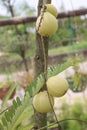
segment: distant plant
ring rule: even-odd
[[[68,119],[72,117],[72,119],[80,119],[78,120],[67,120],[64,122],[62,122],[62,129],[65,130],[74,130],[76,127],[76,130],[78,130],[82,129],[86,130],[87,126],[86,123],[79,121],[82,119],[83,121],[86,120],[87,120],[87,112],[85,111],[87,106],[85,102],[84,104],[84,100],[83,103],[79,100],[80,101],[76,101],[72,104],[68,104],[64,102],[62,102],[61,109],[60,107],[61,111],[58,116],[60,119],[60,120],[63,119]]]

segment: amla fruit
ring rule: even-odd
[[[34,96],[33,101],[33,105],[36,110],[37,111],[41,113],[46,113],[50,111],[51,109],[51,105],[52,103],[52,107],[54,104],[54,100],[52,96],[48,96],[48,95],[47,91],[43,91],[39,93]],[[50,103],[51,100],[51,104]]]
[[[37,18],[36,25],[36,29],[39,34],[43,36],[50,36],[54,34],[57,30],[58,26],[58,22],[56,18],[51,14],[49,12],[45,12],[45,14],[44,12],[42,16],[42,14]]]
[[[50,13],[56,17],[57,17],[58,13],[58,12],[55,6],[51,4],[47,4],[45,5],[46,9],[45,11]]]
[[[67,91],[69,87],[67,80],[59,76],[53,76],[49,78],[46,83],[47,85],[47,87],[49,94],[53,96],[54,97],[60,97],[64,95]]]

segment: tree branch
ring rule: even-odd
[[[0,20],[0,26],[13,25],[15,25],[25,23],[31,23],[36,21],[37,17],[35,16],[31,16],[33,17],[16,17],[8,19],[4,19]],[[57,17],[59,19],[65,18],[78,16],[85,15],[87,14],[87,9],[79,9],[81,10],[76,10],[72,11],[64,12],[59,13]]]

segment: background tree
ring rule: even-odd
[[[1,43],[0,43],[2,47],[2,49],[1,47],[2,51],[7,52],[13,54],[11,53],[15,53],[17,54],[21,57],[25,67],[26,72],[27,71],[29,71],[28,66],[26,53],[27,55],[27,51],[29,51],[29,49],[33,49],[33,47],[34,47],[32,43],[34,42],[34,38],[35,38],[33,34],[34,33],[30,33],[30,29],[29,26],[24,25],[26,24],[20,24],[22,25],[17,25],[19,26],[15,25],[10,27],[6,27],[6,31],[5,33],[5,28],[2,28],[3,33],[2,34],[4,33],[4,37],[6,37],[5,41],[4,39],[1,39]],[[5,1],[1,1],[3,6],[5,7],[10,14],[11,17],[18,16],[16,15],[20,14],[22,11],[24,15],[27,15],[28,13],[33,14],[34,12],[34,10],[28,7],[26,3],[26,2],[21,3],[21,12],[18,9],[18,13],[16,9],[15,8],[14,3],[16,1],[10,0],[3,0]],[[16,14],[15,11],[15,9],[16,10]],[[4,41],[4,45],[3,43]],[[33,30],[33,27],[32,28]]]

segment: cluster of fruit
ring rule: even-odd
[[[36,29],[38,33],[42,36],[50,36],[54,34],[57,30],[58,26],[58,20],[56,18],[58,14],[57,10],[54,5],[50,4],[47,4],[43,6],[41,10],[41,12],[38,18],[37,17],[36,25]]]
[[[52,107],[53,107],[54,103],[54,98],[52,97],[60,97],[62,96],[67,92],[68,88],[68,84],[67,80],[61,77],[57,76],[52,76],[54,77],[50,77],[47,81],[46,83],[47,89],[47,90],[42,91],[35,95],[33,99],[33,105],[36,110],[41,113],[44,113],[49,112]],[[58,22],[56,18],[58,14],[57,9],[51,4],[47,4],[42,7],[40,15],[37,19],[36,24],[36,29],[38,33],[42,36],[46,36],[45,37],[53,35],[56,31],[58,27]]]
[[[34,96],[33,101],[33,105],[36,110],[41,113],[44,113],[49,112],[54,104],[54,98],[52,97],[60,97],[64,95],[65,95],[65,94],[67,91],[69,87],[67,80],[57,75],[58,76],[53,76],[48,79],[46,83],[47,87],[47,91],[45,90],[41,92],[40,92]]]

